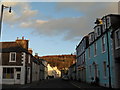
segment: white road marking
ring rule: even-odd
[[[71,83],[71,84],[78,88],[82,88],[81,87],[77,85],[72,82]]]

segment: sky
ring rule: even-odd
[[[76,47],[82,38],[90,32],[93,31],[95,19],[97,18],[101,18],[105,15],[110,14],[117,14],[118,12],[118,3],[116,2],[2,2],[4,5],[13,7],[12,8],[12,13],[8,13],[8,8],[4,9],[4,15],[2,27],[2,37],[1,41],[15,41],[17,37],[22,38],[24,35],[25,39],[29,39],[29,48],[32,48],[34,53],[38,53],[39,56],[54,55],[70,54],[75,52]]]

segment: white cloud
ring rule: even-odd
[[[11,6],[12,8],[12,12],[10,13],[9,14],[8,10],[4,10],[4,21],[9,24],[18,24],[23,22],[32,20],[33,17],[37,15],[38,11],[37,13],[37,10],[32,10],[29,4],[27,3],[13,2],[4,2],[2,3],[6,6]]]
[[[34,22],[30,25],[29,26],[30,28],[34,28],[37,33],[48,36],[54,36],[58,35],[65,34],[64,40],[70,40],[78,38],[87,34],[93,30],[94,24],[95,19],[99,17],[101,18],[104,15],[112,13],[116,13],[117,11],[117,3],[58,3],[57,7],[56,8],[57,12],[64,10],[65,8],[69,8],[79,11],[77,12],[81,12],[85,15],[84,16],[75,18],[70,18],[54,19],[50,20],[44,23],[38,23]]]
[[[12,5],[16,7],[20,7],[19,14],[17,13],[18,11],[11,14],[5,14],[5,21],[10,24],[19,24],[20,27],[25,28],[30,28],[34,29],[34,33],[35,32],[42,35],[50,36],[63,35],[64,33],[64,40],[71,40],[78,39],[78,38],[87,34],[93,30],[94,24],[95,19],[99,17],[101,18],[103,16],[107,14],[116,13],[117,13],[117,3],[98,3],[94,2],[94,3],[87,2],[81,3],[76,2],[78,3],[58,3],[55,9],[56,9],[57,12],[59,12],[65,9],[66,8],[75,10],[79,12],[83,13],[84,16],[80,17],[68,18],[55,19],[45,20],[47,21],[43,20],[37,18],[36,20],[32,18],[34,17],[38,17],[38,11],[36,10],[32,10],[29,4],[27,3],[23,3],[17,4],[19,3],[13,3]],[[7,12],[8,11],[4,12],[7,13]]]

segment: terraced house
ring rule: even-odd
[[[48,72],[47,67],[47,61],[46,61],[42,59],[40,59],[38,55],[33,56],[33,52],[31,48],[28,48],[29,45],[28,44],[29,40],[25,40],[23,36],[22,39],[18,39],[17,37],[17,40],[12,42],[0,42],[0,72],[0,84],[20,84],[33,83],[31,82],[47,79],[48,74],[46,73]]]
[[[116,83],[115,81],[116,85],[116,87],[120,88],[120,24],[118,24],[120,23],[116,24],[116,26],[113,30],[111,36],[113,44],[113,51],[115,66],[115,75],[116,79],[115,77],[116,81],[115,79]]]
[[[21,84],[30,83],[31,81],[31,73],[32,69],[31,71],[32,66],[31,61],[32,63],[32,56],[30,52],[29,54],[28,48],[28,44],[29,40],[25,40],[23,36],[22,39],[18,39],[17,37],[17,40],[12,42],[0,42],[1,48],[0,47],[1,53],[0,51],[1,55],[1,65],[2,65],[0,69],[1,69],[0,72],[1,77],[0,75],[0,77],[2,80],[2,84]]]
[[[96,19],[95,26],[93,32],[90,32],[87,36],[88,39],[87,40],[88,43],[82,46],[81,42],[85,40],[83,39],[87,37],[86,36],[82,39],[76,49],[77,55],[77,60],[76,65],[79,65],[76,67],[78,72],[77,74],[76,76],[81,79],[86,78],[86,82],[90,83],[94,83],[101,86],[108,87],[116,88],[120,85],[118,85],[120,81],[119,74],[120,76],[120,73],[118,69],[120,69],[119,64],[120,66],[119,61],[118,59],[120,55],[119,54],[119,46],[120,40],[119,36],[120,36],[119,30],[120,24],[120,15],[116,14],[111,14],[104,16],[101,18]],[[83,47],[84,54],[82,58],[79,57],[83,54],[77,54],[82,51],[81,50]],[[81,71],[81,67],[83,67],[82,69]],[[88,45],[87,46],[87,47],[84,46]],[[78,74],[80,72],[82,73]],[[110,37],[113,36],[112,38]],[[82,62],[84,61],[85,63]],[[85,81],[84,79],[83,81]]]

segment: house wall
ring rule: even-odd
[[[76,49],[77,55],[76,54],[77,59],[76,57],[77,61],[76,66],[76,71],[77,75],[76,73],[76,79],[84,82],[86,81],[86,62],[85,58],[86,60],[85,56],[86,56],[85,50],[88,44],[88,36],[87,36],[83,37],[83,38],[80,42]]]
[[[0,86],[2,83],[2,66],[0,64]]]
[[[116,50],[116,44],[115,46],[116,41],[115,43],[116,40],[115,31],[119,29],[115,29],[114,31],[113,29],[113,35],[112,40],[114,49],[113,47],[113,51],[114,56],[115,68],[115,84],[117,88],[120,88],[120,48],[117,48]]]
[[[10,53],[2,53],[2,66],[7,67],[13,67],[15,70],[16,67],[20,67],[21,68],[20,75],[20,79],[19,83],[17,83],[18,84],[23,84],[32,82],[31,81],[31,63],[32,62],[28,63],[28,56],[31,55],[24,52],[17,52],[16,55],[16,62],[9,62]],[[4,81],[1,83],[6,84],[16,84],[15,77],[15,76],[14,77],[14,79],[5,79],[1,80]],[[20,73],[15,71],[14,70],[14,75],[15,75],[16,75],[16,73]],[[30,71],[29,73],[28,69],[29,67]]]
[[[39,81],[40,79],[40,65],[34,62],[32,62],[32,81]]]
[[[10,52],[6,53],[3,52],[2,55],[2,65],[7,65],[11,66],[14,65],[18,66],[22,66],[21,60],[22,56],[21,58],[22,53],[16,53],[16,62],[9,62],[10,58]]]
[[[86,71],[87,78],[87,82],[90,82],[88,83],[92,82],[91,77],[95,78],[93,77],[95,77],[94,69],[95,71],[93,63],[94,61],[97,65],[97,71],[99,79],[99,84],[102,86],[109,87],[109,70],[108,66],[109,68],[108,64],[109,66],[108,57],[108,52],[107,48],[108,50],[107,41],[107,34],[104,35],[105,39],[105,51],[103,54],[102,49],[101,41],[102,41],[100,37],[96,42],[97,44],[97,54],[98,55],[94,56],[94,42],[93,44],[89,46],[91,51],[90,53],[91,55],[89,56],[91,56],[89,59],[88,54],[88,47],[86,50],[86,62],[87,68],[86,66],[87,72]],[[114,81],[115,78],[114,73],[114,67],[113,56],[112,51],[113,47],[112,46],[112,42],[110,38],[110,32],[108,32],[108,36],[109,40],[108,39],[109,45],[109,49],[110,53],[109,51],[110,64],[110,68],[111,82],[112,87],[113,87],[115,86]],[[106,69],[107,67],[106,74],[106,78],[104,75],[104,71],[103,62],[106,62],[106,66],[107,64]],[[90,74],[90,72],[89,74],[90,70],[89,66],[91,66],[91,69],[93,73]]]
[[[105,16],[100,20],[102,20],[102,24],[100,23],[98,24],[94,27],[95,31],[88,34],[89,38],[89,42],[88,46],[85,50],[85,57],[86,65],[85,63],[86,73],[86,82],[90,83],[95,81],[95,77],[98,77],[99,79],[99,85],[102,86],[115,88],[116,86],[116,79],[117,81],[120,79],[116,78],[115,77],[115,70],[116,68],[116,72],[119,76],[119,67],[116,63],[114,59],[115,56],[119,56],[119,55],[118,51],[114,52],[114,47],[113,45],[115,40],[112,41],[111,36],[113,29],[119,28],[120,19],[120,15],[114,15],[110,14],[110,15]],[[84,46],[80,46],[83,39],[82,39],[80,43],[77,47],[76,49],[77,55],[77,61],[76,65],[77,67],[77,71],[76,73],[77,79],[82,78],[83,75],[82,74],[80,70],[80,69],[83,64],[81,64],[81,57],[80,59],[81,53],[79,48]],[[103,35],[105,38],[105,52],[102,52],[102,39]],[[97,46],[96,52],[97,50],[97,55],[94,55],[94,46],[95,42]],[[90,57],[89,59],[88,55],[89,47],[91,51],[90,53]],[[106,77],[105,74],[105,67],[106,69]],[[92,39],[90,38],[93,37]]]

